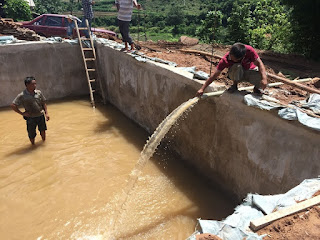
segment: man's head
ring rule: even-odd
[[[27,89],[27,90],[32,91],[34,91],[36,88],[36,81],[34,77],[32,76],[28,77],[26,77],[24,81],[25,85]]]
[[[230,57],[232,61],[236,62],[240,62],[244,57],[246,53],[246,48],[244,44],[240,43],[237,43],[233,44],[230,50]]]
[[[70,15],[67,15],[67,20],[69,23],[73,22],[73,18],[74,19],[72,15],[68,14]]]

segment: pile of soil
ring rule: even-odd
[[[13,35],[15,37],[20,40],[35,41],[40,41],[41,39],[41,37],[32,30],[25,28],[21,27],[21,24],[13,22],[13,21],[6,19],[0,18],[0,35],[5,35],[5,36],[9,35]]]
[[[199,54],[183,52],[179,50],[194,50],[204,52],[215,55],[222,56],[229,51],[230,46],[216,44],[212,46],[207,44],[199,44],[191,46],[183,44],[182,42],[171,42],[161,41],[157,42],[148,41],[136,43],[142,47],[139,51],[151,57],[155,57],[174,62],[180,67],[190,67],[195,66],[197,71],[202,71],[209,74],[213,72],[219,61],[219,58],[210,57]],[[301,56],[295,55],[278,54],[268,51],[256,50],[266,67],[266,72],[283,77],[288,77],[291,79],[299,79],[320,77],[320,63],[307,60]],[[273,94],[271,96],[281,101],[282,103],[287,104],[293,101],[299,101],[305,99],[309,94],[305,91],[285,84],[278,87],[268,88],[266,91]],[[224,70],[216,81],[225,84],[228,88],[233,82],[227,78],[227,70]],[[319,90],[320,81],[312,81],[314,82],[302,83],[305,85]],[[250,86],[250,83],[241,83],[239,87]],[[277,82],[274,80],[268,79],[268,82]]]
[[[291,240],[296,240],[307,239],[318,240],[320,237],[320,209],[319,205],[314,207],[310,208],[303,212],[298,213],[281,219],[265,227],[256,233],[260,235],[266,234],[266,238],[265,236],[264,239],[280,240],[284,239]]]

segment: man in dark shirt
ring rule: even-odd
[[[43,141],[45,141],[46,137],[46,132],[47,128],[46,123],[50,118],[48,114],[47,107],[45,102],[46,100],[40,90],[36,90],[36,81],[34,77],[27,77],[24,82],[25,82],[26,89],[18,95],[13,101],[10,107],[16,112],[23,116],[26,121],[28,134],[30,141],[33,145],[35,143],[36,129],[37,126]],[[19,105],[23,105],[26,111],[21,112],[18,107]],[[45,115],[46,116],[42,115],[44,110]]]
[[[94,17],[92,6],[93,5],[95,4],[95,1],[91,0],[82,0],[83,13],[84,15],[81,26],[83,27],[87,27],[86,26],[85,20],[88,20],[90,30],[91,32],[91,28],[92,20]],[[89,35],[88,31],[84,31],[87,39],[88,37],[89,39]]]

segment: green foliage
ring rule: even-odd
[[[320,27],[319,23],[320,9],[320,0],[306,0],[302,1],[298,0],[283,0],[286,4],[293,7],[292,16],[290,20],[292,24],[293,28],[292,27],[293,34],[291,38],[292,44],[293,42],[294,51],[304,54],[306,56],[320,61]]]
[[[280,0],[262,0],[258,1],[254,0],[239,0],[234,4],[232,12],[228,20],[228,28],[229,32],[228,37],[234,42],[241,42],[252,45],[253,47],[281,52],[290,52],[292,48],[292,44],[290,42],[290,37],[292,29],[289,19],[291,12],[291,10],[282,5]]]
[[[62,3],[63,5],[63,9],[64,7],[66,11],[70,12],[70,14],[73,14],[74,11],[79,11],[81,8],[82,7],[80,1],[74,0],[69,0],[68,2],[64,2]]]
[[[108,28],[108,26],[117,25],[116,17],[114,16],[102,16],[100,17],[95,17],[93,21],[93,27],[103,26],[107,26]]]
[[[117,11],[115,7],[114,8],[115,2],[114,0],[102,0],[100,1],[96,1],[94,5],[93,4],[93,9],[94,11],[109,12],[115,12]]]
[[[228,32],[229,32],[228,36],[231,42],[239,42],[248,43],[249,41],[249,30],[252,28],[253,20],[251,17],[251,13],[250,4],[248,3],[242,3],[238,1],[237,0],[233,6],[232,12],[230,16],[227,21],[228,23]]]
[[[181,7],[177,6],[172,6],[170,9],[166,18],[166,21],[167,25],[178,27],[177,26],[184,23],[185,19],[185,15]]]
[[[67,7],[67,5],[60,0],[34,0],[36,7],[35,6],[35,11],[40,14],[49,13],[57,14],[66,11]]]
[[[314,0],[202,0],[137,0],[143,6],[141,11],[134,9],[130,29],[135,34],[143,35],[145,30],[149,39],[158,40],[169,40],[178,39],[179,35],[198,36],[202,42],[211,42],[213,38],[216,43],[231,44],[238,42],[249,44],[256,48],[273,50],[278,52],[287,53],[293,52],[300,53],[320,60],[320,25],[318,19],[320,15],[320,0]],[[114,0],[97,0],[93,8],[95,15],[93,26],[101,26],[118,30],[116,19],[116,9],[114,5]],[[80,0],[34,0],[37,6],[36,11],[40,13],[62,13],[74,11],[77,16],[82,14]],[[216,25],[213,35],[214,18],[216,14]]]
[[[205,19],[201,21],[201,26],[196,30],[196,34],[200,39],[201,40],[207,43],[211,43],[213,39],[215,43],[216,42],[220,42],[221,38],[221,34],[220,34],[222,27],[222,21],[223,15],[221,11],[209,11],[207,14]]]
[[[5,15],[8,18],[12,18],[16,21],[31,20],[32,17],[30,7],[25,0],[7,0],[4,5],[3,8]]]

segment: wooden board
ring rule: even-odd
[[[305,201],[298,203],[292,206],[287,207],[280,210],[267,215],[258,219],[254,220],[250,222],[250,228],[254,231],[256,231],[262,228],[279,219],[290,215],[304,210],[310,207],[320,204],[320,195],[315,197],[314,197]]]

